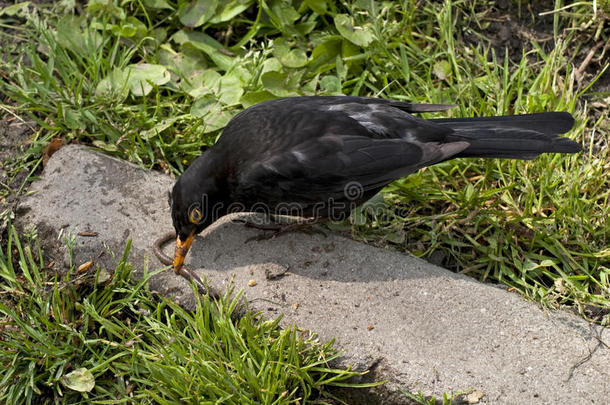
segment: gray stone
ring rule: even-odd
[[[475,389],[484,394],[480,403],[607,403],[610,396],[610,332],[566,312],[546,310],[514,293],[448,271],[411,256],[371,246],[335,235],[286,234],[271,240],[243,243],[258,232],[233,222],[225,216],[197,237],[187,258],[187,264],[204,274],[212,285],[221,291],[232,281],[238,289],[244,289],[250,308],[272,318],[284,313],[283,325],[294,324],[318,333],[322,340],[336,339],[336,347],[345,351],[340,364],[353,364],[357,370],[372,370],[364,379],[386,379],[388,383],[376,389],[342,392],[356,402],[374,401],[389,403],[407,402],[397,388],[443,397],[442,393]],[[69,261],[65,245],[57,236],[87,231],[97,232],[97,236],[76,236],[73,258],[76,265],[90,260],[112,270],[130,237],[133,241],[130,259],[138,273],[163,267],[151,253],[152,241],[172,228],[166,194],[174,182],[170,178],[77,146],[66,146],[54,155],[40,179],[31,186],[31,194],[22,201],[19,222],[21,227],[36,226],[47,249],[60,261]],[[185,281],[169,270],[151,278],[151,287],[178,300],[188,307],[193,302],[190,288]]]

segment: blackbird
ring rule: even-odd
[[[220,217],[230,212],[249,211],[296,215],[306,217],[340,219],[348,215],[353,208],[370,198],[390,182],[428,166],[454,158],[463,157],[533,159],[542,153],[576,153],[582,149],[578,143],[558,135],[570,130],[575,122],[568,112],[551,112],[510,116],[438,119],[423,119],[409,114],[445,110],[455,106],[434,104],[415,104],[385,99],[346,96],[330,97],[313,96],[285,98],[262,102],[239,113],[228,123],[217,143],[198,157],[178,179],[170,195],[171,214],[177,237],[173,264],[175,272],[179,273],[194,236]]]

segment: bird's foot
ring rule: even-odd
[[[233,222],[242,223],[246,227],[260,230],[264,232],[247,239],[244,243],[247,243],[253,241],[259,241],[272,239],[284,234],[298,232],[310,235],[319,234],[327,238],[327,234],[321,229],[313,228],[313,226],[324,221],[324,219],[319,219],[308,219],[306,220],[288,224],[273,223],[267,224],[240,219],[233,220]]]

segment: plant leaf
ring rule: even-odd
[[[59,44],[64,48],[71,49],[77,53],[86,56],[101,46],[103,42],[101,34],[92,29],[83,29],[82,25],[85,21],[83,17],[65,16],[58,22],[56,37]]]
[[[319,83],[320,87],[323,91],[322,93],[325,95],[342,95],[341,88],[342,87],[339,78],[333,75],[328,75],[330,76],[325,76],[321,79]]]
[[[247,108],[251,106],[267,100],[275,99],[277,97],[268,91],[264,90],[263,91],[249,92],[245,94],[241,97],[240,101],[244,108]]]
[[[264,86],[269,92],[278,97],[283,97],[298,96],[298,93],[296,91],[296,85],[292,76],[287,73],[282,73],[274,71],[266,73],[262,75],[261,80]]]
[[[173,10],[173,7],[165,0],[143,0],[144,5],[147,7],[155,9],[168,9]]]
[[[182,6],[179,11],[179,19],[186,27],[198,27],[209,21],[215,14],[216,9],[218,5],[218,0],[194,0],[189,3]]]
[[[327,1],[325,0],[305,0],[304,3],[313,11],[317,14],[322,15],[326,14],[327,8]]]
[[[446,80],[450,77],[452,72],[451,65],[447,60],[440,60],[435,63],[433,70],[434,74],[441,80]]]
[[[144,96],[149,94],[153,87],[153,85],[162,85],[170,81],[170,73],[165,66],[154,64],[144,64],[136,64],[128,66],[126,70],[127,76],[127,85],[132,94],[136,96]]]
[[[122,100],[128,96],[129,92],[126,81],[126,74],[124,70],[116,67],[111,73],[100,81],[97,86],[95,91],[96,97],[107,98],[117,98]]]
[[[297,68],[305,66],[308,62],[307,56],[304,50],[300,49],[293,49],[285,54],[278,58],[283,65],[290,68]]]
[[[373,35],[366,26],[356,26],[354,23],[353,18],[345,14],[337,14],[334,18],[335,26],[342,36],[351,42],[361,47],[365,47],[373,41]]]
[[[208,35],[200,32],[188,31],[180,30],[173,35],[171,39],[181,45],[189,43],[194,47],[204,52],[218,67],[224,71],[230,70],[235,60],[230,56],[221,52],[226,50],[220,43]]]
[[[27,9],[30,3],[30,1],[25,1],[27,2],[17,3],[0,9],[0,16],[3,15],[14,16],[20,14]]]
[[[316,74],[323,73],[334,68],[337,55],[340,55],[342,40],[340,36],[332,36],[324,42],[316,46],[312,52],[309,68]]]
[[[236,73],[233,72],[226,74],[219,80],[218,90],[217,94],[221,102],[227,105],[237,104],[244,92],[242,83],[240,79]]]
[[[217,72],[210,69],[208,69],[191,77],[186,81],[181,82],[181,88],[194,98],[198,98],[205,95],[211,95],[216,94],[219,82],[222,76]]]
[[[202,117],[204,124],[204,133],[212,132],[225,127],[231,118],[231,114],[223,110],[222,105],[218,100],[210,96],[205,96],[196,100],[191,107],[191,115],[195,117]]]
[[[68,388],[80,392],[89,392],[94,389],[95,384],[95,380],[93,375],[88,369],[84,368],[79,368],[63,376],[61,380],[63,384]]]
[[[231,0],[233,1],[226,2],[222,5],[220,10],[217,10],[210,23],[215,24],[225,22],[230,20],[244,11],[254,3],[254,0]]]

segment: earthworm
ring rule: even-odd
[[[160,262],[166,265],[173,265],[173,259],[165,254],[162,249],[163,245],[171,240],[175,240],[177,236],[175,232],[171,231],[156,239],[153,245],[153,252]],[[189,281],[194,281],[200,290],[204,295],[208,290],[204,283],[198,275],[185,264],[183,264],[179,270],[175,272]],[[209,291],[211,297],[215,298],[219,296],[214,290],[210,288]]]
[[[163,252],[162,247],[163,245],[171,240],[175,240],[177,236],[174,231],[170,231],[160,237],[156,239],[153,245],[153,252],[162,264],[169,265],[173,265],[173,259],[168,256]]]

